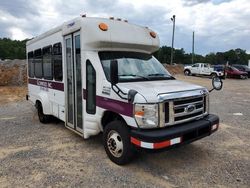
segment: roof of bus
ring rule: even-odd
[[[101,18],[85,17],[79,17],[67,22],[66,22],[61,25],[42,34],[27,42],[27,46],[40,41],[51,35],[60,31],[62,36],[65,36],[74,32],[79,31],[81,32],[81,38],[83,46],[82,48],[86,50],[123,50],[125,49],[130,50],[134,50],[151,53],[159,49],[159,38],[157,34],[155,36],[153,31],[149,28],[133,24],[123,21],[112,19]],[[104,23],[107,30],[103,30],[99,27],[101,23]]]

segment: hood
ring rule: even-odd
[[[118,84],[121,89],[123,88],[128,91],[128,90],[132,89],[137,91],[139,93],[144,96],[148,103],[149,102],[158,102],[158,95],[163,94],[171,93],[176,92],[187,91],[200,89],[204,89],[204,87],[193,84],[188,83],[186,82],[175,80],[162,80],[158,81],[152,81],[134,82],[120,83]]]

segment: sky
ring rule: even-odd
[[[39,35],[46,31],[80,15],[85,14],[90,17],[103,17],[107,18],[112,17],[126,19],[131,23],[146,26],[155,31],[160,36],[161,45],[171,46],[173,23],[170,18],[176,14],[176,22],[174,48],[182,48],[188,53],[192,51],[192,32],[195,31],[195,53],[203,55],[213,52],[223,52],[232,49],[240,48],[245,50],[250,54],[250,0],[77,0],[0,0],[0,37],[7,37],[13,39],[21,40]]]

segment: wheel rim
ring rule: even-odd
[[[115,157],[117,157],[117,158],[122,156],[123,152],[123,144],[121,136],[116,131],[112,130],[108,135],[107,144],[109,150],[111,154]]]
[[[189,71],[185,71],[185,75],[189,75]]]

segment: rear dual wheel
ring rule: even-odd
[[[212,73],[211,76],[212,79],[218,76],[217,75],[216,73]]]
[[[49,115],[45,115],[43,112],[43,107],[41,103],[39,102],[37,102],[36,105],[37,110],[39,119],[40,122],[46,124],[44,123],[49,123],[51,120],[51,116]]]

